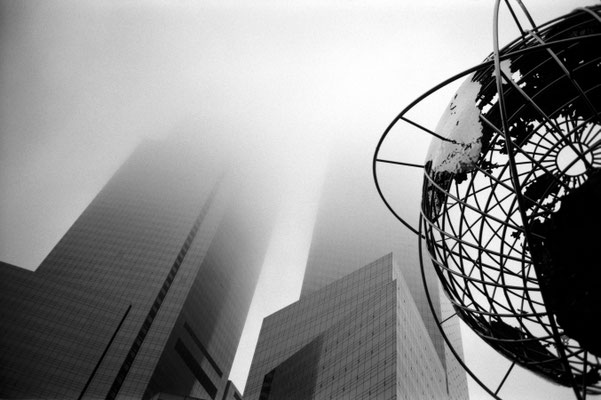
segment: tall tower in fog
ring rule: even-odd
[[[443,363],[445,358],[442,338],[434,321],[424,290],[419,266],[418,243],[417,237],[398,222],[382,203],[373,185],[371,171],[366,164],[363,169],[356,165],[331,164],[325,180],[319,205],[300,297],[304,297],[387,253],[394,252],[410,291]],[[438,299],[439,295],[436,285],[431,285],[432,299]],[[427,269],[429,281],[436,282],[433,270]],[[440,316],[440,303],[435,301],[435,307]]]
[[[390,252],[394,253],[404,279],[423,322],[429,337],[446,372],[449,399],[464,399],[468,397],[467,379],[464,371],[446,345],[432,315],[423,286],[419,263],[418,238],[401,224],[385,207],[374,188],[371,173],[371,167],[367,162],[363,165],[355,163],[332,163],[325,180],[320,201],[302,288],[301,298],[305,298],[318,290],[382,256]],[[443,320],[454,312],[446,297],[439,290],[434,269],[425,267],[431,297],[439,319]],[[462,345],[458,318],[453,318],[445,323],[446,332],[452,340],[455,349],[462,353]],[[408,196],[419,196],[419,193],[411,194],[402,194]]]
[[[444,368],[431,341],[427,339],[426,329],[393,255],[389,254],[325,286],[264,319],[243,398],[250,400],[333,399],[388,399],[392,400],[447,399],[447,389]]]
[[[166,142],[149,142],[140,146],[104,187],[34,273],[8,265],[0,265],[0,398],[149,398],[161,392],[221,400],[228,384],[228,376],[260,270],[270,233],[273,209],[253,191],[244,189],[241,181],[218,169],[204,156]]]

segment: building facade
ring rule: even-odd
[[[418,238],[393,217],[382,202],[373,186],[370,166],[367,162],[362,166],[333,161],[326,177],[315,224],[300,298],[312,295],[315,291],[343,277],[370,262],[390,252],[394,253],[413,301],[418,310],[429,337],[444,368],[448,387],[447,397],[454,400],[468,399],[468,390],[466,373],[447,346],[434,319],[424,288],[419,260]],[[449,301],[439,287],[435,271],[426,264],[425,272],[431,297],[437,318],[442,321],[454,313]],[[452,317],[444,325],[447,336],[452,339],[453,347],[462,356],[462,342],[458,318]],[[400,192],[398,196],[408,196]]]
[[[186,147],[164,142],[147,142],[139,147],[103,188],[35,272],[22,273],[12,266],[0,266],[0,275],[9,277],[10,295],[0,297],[0,398],[149,398],[160,392],[206,399],[221,399],[227,387],[228,376],[260,270],[270,233],[269,216],[275,213],[257,197],[245,192],[231,175],[223,175],[208,159]]]
[[[444,399],[447,393],[444,368],[431,341],[427,339],[426,328],[393,256],[389,254],[318,290],[268,317],[264,320],[243,398],[251,400],[300,399]]]
[[[444,351],[443,340],[436,325],[424,291],[419,263],[418,240],[417,236],[407,229],[386,209],[372,183],[369,166],[365,166],[364,171],[353,166],[339,165],[333,163],[326,178],[319,205],[301,292],[301,297],[309,295],[313,292],[378,258],[393,251],[399,262],[404,277],[439,355],[444,364]],[[426,269],[428,282],[436,282],[434,269]],[[432,298],[439,299],[438,285],[430,285]],[[435,300],[434,305],[439,317],[441,311],[440,302]]]

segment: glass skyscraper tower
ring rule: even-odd
[[[446,345],[432,314],[423,285],[419,263],[418,238],[393,217],[382,202],[373,186],[370,165],[356,165],[344,163],[333,163],[326,178],[315,225],[300,298],[308,296],[316,290],[350,273],[389,252],[393,252],[408,289],[420,315],[429,337],[443,366],[448,387],[447,394],[450,399],[457,400],[469,398],[466,373]],[[438,281],[434,271],[425,258],[425,272],[430,294],[439,321],[445,320],[455,312],[449,301],[439,289]],[[457,352],[462,355],[462,342],[458,318],[452,317],[445,322],[445,331]],[[419,196],[419,193],[396,193],[400,196]]]
[[[312,399],[385,399],[389,400],[446,399],[446,386],[444,368],[431,341],[426,339],[427,332],[393,255],[389,254],[331,283],[268,317],[264,321],[244,394],[244,399],[255,400]]]
[[[162,392],[220,400],[229,385],[227,379],[259,274],[270,233],[273,210],[256,192],[241,188],[243,181],[216,169],[215,164],[186,147],[166,142],[148,142],[141,145],[110,180],[34,273],[4,264],[0,268],[0,398],[149,398]]]
[[[306,360],[299,364],[293,364],[310,353],[317,360],[323,360],[323,354],[316,356],[308,343],[331,329],[348,329],[345,327],[332,328],[345,315],[360,319],[362,314],[354,309],[357,305],[338,305],[331,288],[342,285],[348,278],[388,253],[393,252],[398,266],[390,267],[395,273],[387,278],[400,292],[388,299],[388,306],[398,310],[399,314],[387,320],[386,330],[399,346],[390,348],[390,353],[384,356],[400,368],[403,362],[396,359],[402,355],[421,358],[431,364],[430,368],[406,371],[398,375],[396,370],[390,372],[390,378],[395,382],[386,396],[373,398],[446,398],[456,400],[469,398],[465,372],[446,346],[432,315],[423,286],[419,265],[417,238],[396,221],[384,206],[372,186],[369,165],[360,168],[352,164],[333,165],[328,172],[320,200],[303,283],[300,301],[266,318],[263,325],[245,392],[245,398],[254,399],[262,390],[263,398],[288,398],[292,392],[283,392],[281,373],[277,389],[271,391],[269,382],[261,374],[274,373],[272,380],[291,365],[302,365],[301,370],[311,369]],[[426,269],[431,297],[438,317],[444,319],[454,311],[440,292],[432,268]],[[444,323],[455,348],[462,353],[461,338],[457,317]],[[310,317],[298,311],[314,301],[317,296],[331,308],[323,315],[311,310]],[[384,368],[382,359],[369,357],[357,358],[356,363],[365,363],[375,368]],[[360,373],[354,377],[359,389],[374,384]],[[373,343],[368,336],[353,345],[377,346],[378,336]],[[354,350],[340,337],[336,343],[351,354]],[[371,398],[368,390],[347,398]],[[311,327],[303,335],[294,331],[306,325]],[[407,335],[417,334],[416,339],[409,341],[404,340]],[[319,384],[311,394],[319,398]],[[341,375],[334,374],[327,379],[338,380]],[[345,364],[344,358],[339,358],[338,367]],[[306,346],[312,350],[300,351],[299,347]],[[355,290],[373,290],[368,288],[354,288],[351,292]],[[317,371],[316,379],[321,379],[321,372]],[[316,310],[321,307],[317,303],[312,305]],[[291,342],[289,349],[282,343]],[[397,383],[403,388],[393,389]],[[419,387],[420,380],[427,386]],[[343,365],[345,371],[352,367]],[[297,328],[287,330],[290,325]],[[425,378],[424,373],[433,375]],[[288,393],[282,397],[278,393]]]

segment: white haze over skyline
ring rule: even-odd
[[[161,139],[180,132],[196,135],[198,147],[211,143],[228,162],[251,158],[279,170],[283,202],[231,377],[242,392],[262,318],[298,299],[325,167],[333,153],[371,169],[371,157],[381,133],[396,114],[411,101],[441,81],[483,60],[492,50],[492,27],[493,1],[468,0],[391,1],[301,1],[293,3],[263,0],[258,2],[226,1],[17,1],[3,0],[0,4],[0,189],[3,194],[0,210],[0,260],[34,270],[135,147],[144,138]],[[570,391],[542,381],[530,373],[513,372],[506,385],[514,391],[500,394],[507,399],[572,399]],[[509,364],[464,330],[466,357],[495,388]],[[525,1],[536,21],[540,23],[594,1]],[[435,126],[448,98],[423,113],[426,124]],[[428,141],[399,144],[419,157],[425,157]],[[506,23],[502,30],[504,42],[518,34]],[[471,385],[472,399],[489,398]]]

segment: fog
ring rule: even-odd
[[[326,167],[333,157],[368,170],[361,178],[367,190],[376,190],[370,180],[371,158],[379,137],[396,114],[417,96],[448,77],[480,62],[492,49],[492,2],[430,0],[417,2],[378,0],[368,2],[327,0],[287,3],[275,1],[68,1],[2,1],[0,5],[0,189],[3,195],[0,210],[0,260],[34,270],[139,142],[145,139],[166,139],[178,134],[187,137],[189,147],[210,148],[214,157],[232,166],[248,161],[258,172],[255,179],[265,179],[283,202],[231,378],[242,391],[261,318],[297,299]],[[538,23],[593,1],[539,0],[526,2]],[[515,389],[528,399],[572,395],[544,382],[536,386],[530,375],[511,375],[510,381],[527,382],[534,393]],[[398,142],[399,153],[423,159],[430,139],[422,137]],[[418,115],[426,125],[434,126],[449,99],[445,97]],[[465,357],[482,360],[486,350],[466,333]],[[481,371],[505,364],[496,358],[485,358]],[[504,41],[517,35],[505,19],[502,28]],[[472,399],[485,397],[474,388]],[[500,382],[502,370],[489,380]]]

